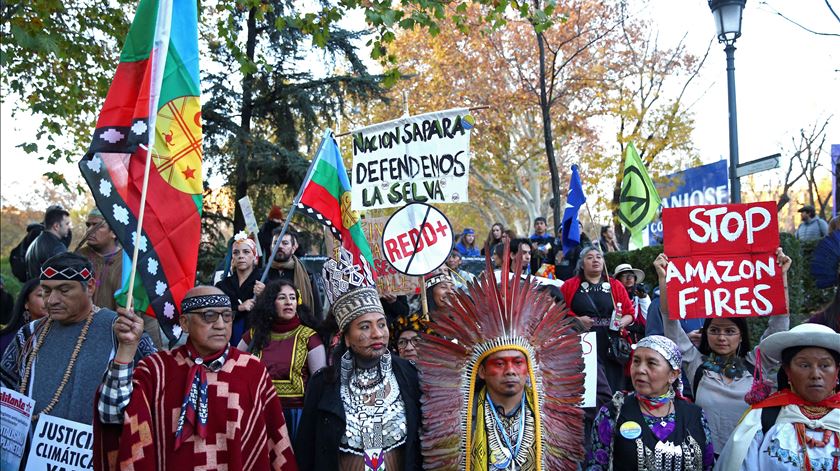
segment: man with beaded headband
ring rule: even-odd
[[[422,439],[425,469],[478,471],[493,470],[575,470],[583,457],[583,411],[576,406],[583,392],[583,362],[580,341],[566,315],[564,306],[556,304],[544,290],[538,290],[532,276],[521,280],[513,276],[503,276],[497,285],[488,254],[486,269],[471,287],[469,296],[460,291],[450,297],[451,306],[446,310],[433,314],[430,327],[440,336],[425,336],[422,342],[423,353],[417,361],[420,370],[424,427]],[[510,242],[505,242],[502,273],[510,273]],[[522,257],[517,256],[512,273],[521,273]],[[457,413],[444,413],[451,410],[457,404]]]
[[[312,377],[307,388],[302,416],[295,444],[296,455],[302,470],[390,470],[419,470],[421,466],[419,435],[420,423],[420,410],[417,371],[410,363],[389,353],[387,322],[376,288],[368,286],[354,287],[333,301],[331,311],[340,330],[341,341],[333,356],[332,366],[321,370]]]
[[[116,356],[107,373],[97,400],[97,419],[94,423],[94,469],[177,470],[196,469],[260,470],[297,470],[280,401],[264,365],[257,358],[229,346],[233,319],[230,300],[220,289],[208,286],[197,286],[188,291],[181,305],[180,327],[189,335],[186,344],[171,351],[162,351],[145,359],[134,369],[125,361],[132,356],[143,326],[142,320],[132,313],[123,311],[114,329],[120,341]]]
[[[95,286],[93,267],[82,255],[66,252],[50,258],[43,263],[40,270],[40,283],[43,288],[47,316],[23,326],[5,352],[0,365],[0,381],[4,387],[17,390],[35,400],[33,424],[42,413],[89,425],[93,420],[93,395],[117,347],[117,340],[112,329],[118,316],[113,311],[95,306],[91,301]],[[148,335],[138,336],[136,351],[125,361],[130,363],[153,353],[156,349]]]

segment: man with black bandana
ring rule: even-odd
[[[32,322],[22,327],[4,353],[0,367],[0,381],[5,387],[19,391],[36,400],[32,423],[43,413],[90,425],[93,420],[93,398],[97,387],[117,347],[117,340],[112,330],[118,314],[110,310],[97,308],[90,299],[95,287],[92,264],[85,258],[73,253],[66,252],[49,258],[40,268],[40,283],[43,289],[47,317]],[[126,360],[129,364],[153,353],[156,349],[148,335],[138,336],[137,348]]]
[[[264,365],[257,358],[229,346],[233,317],[229,296],[216,287],[198,286],[189,290],[181,304],[180,326],[189,335],[186,344],[171,351],[162,351],[140,362],[135,370],[129,363],[143,329],[143,320],[133,313],[123,311],[113,330],[121,342],[108,371],[97,403],[97,419],[94,423],[94,469],[193,469],[201,465],[208,469],[249,470],[297,470],[280,401]]]

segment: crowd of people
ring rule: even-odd
[[[195,286],[181,302],[179,324],[183,333],[176,345],[167,344],[155,317],[119,307],[123,252],[100,212],[89,213],[83,240],[71,253],[69,212],[51,206],[24,254],[25,282],[16,300],[4,298],[4,320],[0,335],[0,384],[34,399],[33,424],[44,414],[94,426],[93,469],[233,469],[374,470],[465,469],[469,470],[606,469],[837,470],[840,457],[840,297],[817,316],[819,322],[790,327],[790,315],[771,316],[758,346],[750,343],[750,319],[712,317],[699,321],[672,321],[667,300],[667,256],[661,254],[653,264],[658,279],[646,286],[644,271],[625,263],[609,269],[604,253],[621,249],[612,227],[604,227],[593,242],[583,235],[580,245],[564,252],[560,238],[550,234],[545,217],[535,218],[531,236],[519,237],[496,222],[480,246],[473,228],[464,228],[444,265],[424,278],[425,296],[377,292],[376,286],[349,286],[334,300],[324,294],[324,280],[301,261],[298,233],[281,231],[282,213],[273,211],[258,235],[236,234],[230,244],[230,269],[214,286]],[[590,331],[597,338],[595,406],[577,407],[584,390],[583,350],[577,336]],[[803,207],[799,238],[827,236],[811,207]],[[490,269],[474,273],[462,268],[463,258],[486,257]],[[780,248],[775,257],[784,278],[793,262]]]

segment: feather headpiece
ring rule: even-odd
[[[528,404],[534,404],[537,470],[574,470],[583,458],[583,410],[577,407],[584,389],[583,361],[580,339],[566,315],[568,311],[563,304],[556,304],[547,291],[540,290],[531,275],[521,280],[522,258],[517,256],[511,277],[510,246],[505,241],[501,281],[497,284],[490,257],[486,257],[486,270],[467,286],[469,295],[460,290],[450,298],[452,306],[439,311],[430,321],[437,336],[424,336],[418,365],[421,376],[423,423],[422,449],[425,469],[479,471],[471,468],[469,453],[471,449],[474,402],[478,400],[477,375],[481,362],[494,353],[506,350],[518,350],[527,356],[530,381]],[[446,413],[455,407],[459,413]]]

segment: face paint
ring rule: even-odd
[[[506,374],[510,370],[519,375],[527,375],[527,361],[520,353],[520,356],[512,357],[506,357],[489,359],[485,365],[485,375],[490,376],[498,376]]]

